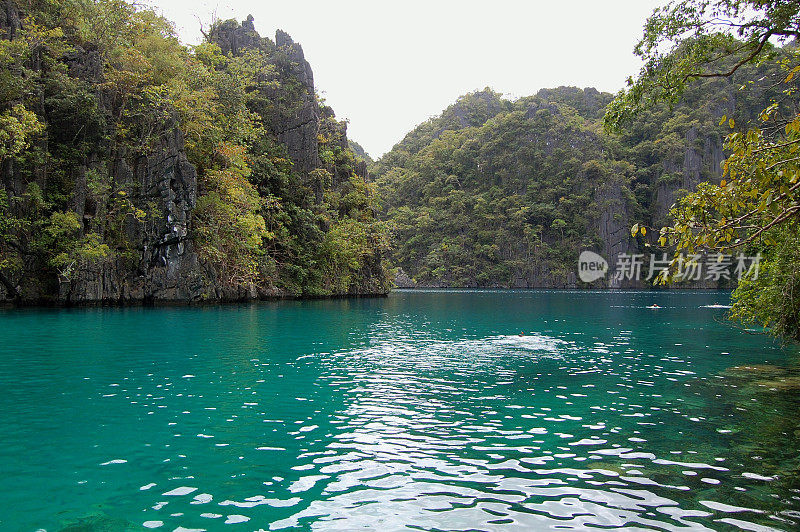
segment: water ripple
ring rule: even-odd
[[[531,312],[527,296],[475,294],[458,300],[472,310],[468,327],[444,301],[408,303],[404,296],[342,309],[343,302],[288,305],[279,313],[271,307],[234,307],[226,311],[168,311],[155,322],[194,331],[157,350],[120,326],[133,316],[138,331],[149,315],[88,314],[106,327],[120,327],[119,345],[49,358],[41,353],[44,332],[31,331],[31,347],[11,354],[0,367],[0,383],[9,390],[1,405],[8,414],[7,443],[0,452],[9,482],[20,489],[1,494],[9,515],[0,518],[0,525],[13,529],[80,525],[88,529],[122,530],[129,526],[168,530],[306,529],[529,530],[602,528],[632,530],[790,530],[800,525],[797,403],[792,370],[764,360],[768,345],[732,342],[726,330],[682,318],[714,298],[684,303],[663,300],[658,325],[643,321],[651,295],[634,295],[631,305],[605,305],[607,318],[596,323],[572,308],[585,294],[564,295],[571,305]],[[720,361],[719,352],[738,344],[736,362]],[[41,384],[59,378],[70,386],[45,388]],[[86,328],[87,315],[77,315],[77,323]]]

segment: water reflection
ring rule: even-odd
[[[792,530],[800,524],[798,393],[800,373],[791,369],[793,352],[712,322],[728,299],[712,294],[477,293],[473,294],[399,294],[387,300],[295,303],[208,309],[169,309],[52,313],[39,322],[20,314],[0,317],[5,326],[25,331],[13,348],[0,346],[0,407],[6,414],[7,429],[0,455],[6,474],[4,529],[124,530],[313,529],[529,530],[605,528],[631,530]],[[166,330],[169,334],[142,336],[141,330]],[[655,300],[661,307],[656,315],[646,308]]]
[[[416,338],[402,326],[386,335],[394,338],[367,349],[335,353],[328,368],[352,403],[342,417],[347,423],[327,446],[334,454],[312,460],[320,474],[311,478],[327,483],[319,498],[289,518],[272,523],[273,529],[306,525],[317,529],[410,528],[461,530],[583,528],[668,529],[710,530],[723,524],[747,530],[772,530],[795,525],[793,511],[767,516],[761,498],[748,501],[756,508],[706,500],[711,486],[746,493],[760,488],[755,481],[774,480],[727,467],[718,447],[689,439],[697,423],[711,431],[708,416],[694,415],[703,405],[691,405],[683,388],[694,385],[691,362],[682,357],[646,355],[629,348],[631,331],[623,331],[610,342],[585,343],[543,335],[501,336],[447,342]],[[665,425],[678,437],[664,438]]]

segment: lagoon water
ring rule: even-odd
[[[399,292],[385,299],[271,302],[248,305],[204,307],[0,311],[0,473],[0,529],[5,530],[355,530],[524,530],[575,529],[674,530],[793,530],[800,526],[800,383],[797,350],[719,323],[730,297],[726,292]]]

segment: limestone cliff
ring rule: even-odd
[[[358,160],[348,146],[345,123],[336,120],[332,109],[317,102],[312,71],[300,45],[279,29],[274,41],[260,37],[250,16],[244,22],[224,21],[214,25],[206,38],[226,57],[248,61],[247,53],[258,52],[254,84],[241,90],[257,92],[248,111],[261,132],[249,156],[254,167],[248,175],[262,211],[253,215],[265,225],[254,274],[246,282],[229,279],[196,243],[197,207],[209,190],[202,185],[226,162],[213,159],[201,168],[192,162],[184,130],[184,118],[168,99],[133,107],[111,89],[119,78],[108,79],[108,46],[70,37],[76,30],[56,34],[63,52],[54,47],[35,50],[30,58],[20,56],[19,75],[28,75],[35,98],[6,101],[6,110],[22,102],[35,113],[43,127],[24,152],[2,160],[0,179],[0,211],[15,223],[0,226],[0,301],[58,304],[217,301],[305,295],[376,295],[388,292],[384,251],[367,222],[371,212],[368,204],[340,205],[338,197],[361,198],[365,191],[350,189],[367,186],[366,163]],[[0,36],[7,42],[27,46],[24,14],[13,1],[0,0]],[[336,246],[356,224],[360,237],[357,257],[341,256]],[[59,253],[47,245],[61,248],[64,239],[75,243]],[[30,15],[49,22],[48,14],[34,11]],[[99,259],[73,259],[97,252]]]
[[[602,117],[613,96],[590,88],[562,87],[542,90],[533,96],[510,101],[487,89],[463,96],[440,115],[421,124],[371,167],[382,192],[388,217],[395,226],[394,258],[399,269],[395,282],[402,286],[506,288],[587,288],[577,277],[578,255],[586,249],[606,257],[610,267],[609,275],[587,286],[593,288],[643,288],[649,286],[649,255],[663,252],[655,245],[657,229],[668,223],[668,212],[681,196],[703,181],[717,181],[722,178],[723,140],[730,128],[719,123],[722,115],[733,116],[743,128],[773,96],[768,87],[751,102],[736,102],[737,79],[698,82],[676,106],[657,106],[640,114],[624,133],[615,136],[603,130]],[[645,267],[639,280],[616,279],[617,262],[622,255],[647,254]],[[680,284],[680,288],[716,288],[724,285],[706,280]],[[634,222],[651,228],[647,238],[630,236]]]

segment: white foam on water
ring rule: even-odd
[[[102,466],[114,464],[120,464],[127,463],[127,460],[123,459],[115,459],[99,464]]]
[[[775,478],[761,475],[754,473],[746,472],[742,474],[743,477],[756,480],[768,481],[772,481],[776,479]]]
[[[224,523],[227,524],[233,524],[245,522],[249,521],[250,519],[249,517],[242,515],[235,514],[233,515],[228,515]]]
[[[144,490],[148,490],[157,485],[155,484],[157,483],[150,483],[140,487],[139,490],[144,491]]]
[[[146,528],[152,529],[161,527],[164,525],[164,521],[152,520],[150,521],[145,521],[142,525]]]
[[[167,492],[163,493],[164,496],[180,496],[187,495],[195,491],[199,488],[193,487],[183,486],[176,488]]]
[[[204,504],[208,503],[212,501],[213,497],[211,494],[203,493],[195,496],[193,501],[189,504],[197,505],[195,504]]]

